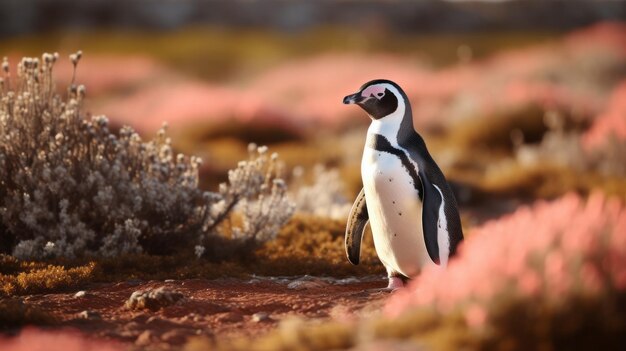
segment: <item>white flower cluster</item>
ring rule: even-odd
[[[248,160],[239,162],[238,167],[228,172],[228,184],[220,184],[221,201],[214,207],[223,213],[236,206],[242,222],[238,225],[231,225],[231,234],[233,239],[244,241],[264,242],[275,238],[280,228],[290,219],[294,212],[295,206],[286,196],[287,188],[284,180],[279,177],[280,167],[277,154],[267,155],[267,147],[250,144],[248,148],[250,155]],[[221,214],[216,213],[214,219],[219,220]],[[198,254],[200,249],[196,248]]]
[[[11,77],[3,62],[4,75],[0,89],[0,233],[14,237],[13,254],[19,258],[70,257],[86,255],[112,256],[137,252],[164,253],[183,243],[193,243],[214,232],[241,201],[244,208],[250,204],[260,204],[266,209],[257,213],[244,211],[244,228],[241,234],[263,239],[268,236],[292,214],[284,195],[284,189],[277,185],[268,190],[270,178],[282,184],[265,164],[276,164],[274,157],[269,163],[265,154],[254,156],[230,173],[229,184],[221,187],[219,193],[204,192],[197,187],[200,158],[174,154],[164,126],[153,140],[145,142],[130,127],[123,127],[117,135],[109,131],[107,117],[101,116],[85,119],[81,107],[86,88],[72,84],[65,99],[55,92],[52,71],[58,55],[44,54],[41,59],[25,58],[18,64],[17,77]],[[75,67],[81,55],[75,53],[71,59]],[[194,251],[199,257],[202,253],[197,247]]]
[[[316,165],[313,170],[313,183],[308,184],[304,182],[304,171],[300,168],[295,168],[293,174],[295,180],[293,190],[290,196],[295,202],[297,211],[311,214],[322,217],[326,217],[341,220],[345,220],[349,213],[351,204],[344,194],[345,188],[337,169],[328,169],[322,165]]]

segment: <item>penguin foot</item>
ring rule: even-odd
[[[389,293],[405,287],[405,284],[401,277],[389,277],[388,280],[389,278],[388,286],[384,288],[380,288],[370,289],[366,290],[372,293]]]
[[[399,277],[389,277],[389,280],[387,288],[388,290],[393,291],[404,287],[404,283],[402,279]]]

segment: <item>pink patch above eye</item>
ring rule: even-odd
[[[368,97],[373,96],[379,98],[383,96],[385,91],[385,87],[381,85],[375,85],[368,87],[362,91],[362,96],[364,97]]]

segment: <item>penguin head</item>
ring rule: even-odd
[[[360,88],[358,92],[347,96],[343,100],[343,104],[356,104],[362,108],[374,119],[380,119],[391,114],[397,110],[400,101],[405,100],[405,95],[401,88],[395,83],[388,80],[378,79],[367,82]]]

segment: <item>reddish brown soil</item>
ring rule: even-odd
[[[286,282],[253,279],[249,281],[235,280],[198,280],[135,282],[92,285],[85,289],[85,297],[74,297],[76,292],[26,296],[25,301],[57,316],[61,320],[60,327],[76,329],[91,337],[165,349],[185,343],[189,337],[198,335],[213,338],[260,335],[274,328],[281,320],[294,316],[306,318],[350,318],[360,314],[375,313],[388,293],[376,290],[385,286],[386,282],[382,278],[371,281],[358,281],[343,285],[316,280],[306,289],[298,290],[289,288]],[[144,310],[134,311],[124,307],[125,302],[133,292],[162,286],[181,292],[186,296],[183,301],[156,311]],[[253,315],[260,312],[268,314],[269,318],[261,321],[255,321]],[[89,311],[93,316],[81,316],[82,311]]]

